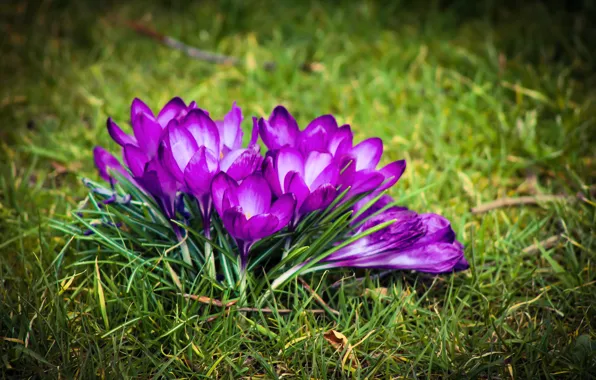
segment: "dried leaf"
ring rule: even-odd
[[[346,336],[339,332],[335,330],[330,330],[323,334],[324,338],[338,351],[346,351],[342,359],[342,369],[344,368],[346,360],[349,358],[351,363],[351,368],[357,368],[358,364],[358,360],[352,351],[352,347],[349,342]]]
[[[366,288],[363,294],[365,297],[378,298],[382,298],[389,297],[390,295],[388,289],[384,287],[378,287],[380,288],[376,288],[372,289]]]

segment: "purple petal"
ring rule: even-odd
[[[455,240],[455,233],[452,228],[449,220],[440,215],[434,214],[421,214],[420,218],[426,229],[426,234],[414,244],[417,246],[425,244],[438,243],[453,243]]]
[[[241,128],[241,124],[243,119],[242,110],[234,102],[230,111],[225,115],[224,120],[216,123],[219,131],[220,141],[220,147],[223,152],[225,146],[226,150],[227,151],[241,148],[243,133]]]
[[[259,131],[264,144],[270,149],[278,149],[286,145],[295,146],[300,132],[297,123],[290,113],[282,106],[276,106],[268,120],[260,119],[259,122]]]
[[[245,229],[246,231],[247,220],[246,216],[242,213],[239,207],[232,208],[226,209],[222,216],[222,222],[228,233],[237,239],[246,240]]]
[[[356,160],[356,169],[357,171],[365,169],[375,169],[380,160],[383,150],[383,144],[381,138],[370,138],[363,141],[357,145],[352,149],[351,154]]]
[[[268,212],[271,205],[271,191],[267,182],[260,174],[253,174],[245,179],[238,188],[237,192],[238,202],[247,218]]]
[[[192,135],[198,146],[204,146],[213,152],[215,152],[218,159],[220,155],[220,139],[218,130],[216,125],[210,117],[203,111],[199,109],[192,109],[186,116],[182,124]]]
[[[128,173],[124,169],[116,157],[115,157],[103,148],[97,145],[93,150],[94,161],[99,173],[100,177],[106,181],[110,182],[111,177],[108,170],[115,170],[123,174],[127,177],[130,177]]]
[[[354,171],[355,165],[353,160],[344,170],[340,177],[340,182],[343,187],[351,186],[348,196],[350,196],[367,192],[377,188],[384,182],[384,176],[379,172],[370,170],[362,171]]]
[[[174,204],[178,185],[176,179],[170,175],[168,171],[164,169],[156,157],[147,163],[142,177],[138,178],[139,183],[143,186],[143,188],[153,195],[162,208],[164,212],[169,218],[173,218],[175,215],[175,209]]]
[[[206,194],[209,194],[211,190],[211,183],[213,178],[219,171],[219,160],[209,151],[203,146],[201,146],[190,160],[184,171],[184,179],[187,186],[194,196],[200,197]]]
[[[453,270],[458,271],[466,270],[470,267],[469,263],[466,258],[462,255],[460,259],[456,264],[453,269]],[[456,241],[454,244],[463,252],[464,248],[464,246],[460,243]]]
[[[297,207],[300,207],[304,201],[310,193],[310,191],[308,187],[299,173],[292,171],[286,174],[284,181],[284,193],[289,193],[293,194],[296,198],[297,203]]]
[[[328,184],[332,185],[335,189],[337,186],[340,174],[338,166],[334,163],[332,163],[325,168],[323,170],[317,177],[309,187],[312,190],[316,189],[323,185]]]
[[[293,171],[297,172],[302,176],[304,176],[304,160],[301,154],[297,149],[290,147],[285,147],[280,149],[276,156],[276,168],[280,185],[285,185],[285,179],[288,172]]]
[[[239,181],[254,173],[261,165],[263,160],[262,156],[256,151],[252,149],[238,149],[230,152],[223,158],[220,164],[222,170],[236,180]]]
[[[314,187],[312,186],[319,176],[321,174],[329,167],[333,160],[332,154],[326,153],[322,153],[314,151],[309,153],[309,154],[304,165],[304,178],[305,182],[310,188],[314,190]],[[322,178],[318,183],[329,183],[325,180],[328,178]],[[326,173],[325,177],[331,177],[333,173]]]
[[[148,155],[140,148],[134,145],[128,144],[123,147],[123,151],[124,161],[135,177],[140,177],[143,175],[145,167],[149,159]]]
[[[235,193],[237,190],[238,186],[237,182],[224,172],[219,172],[214,178],[212,182],[211,189],[211,193],[215,209],[222,218],[224,214],[224,209],[223,204],[225,193],[229,190]]]
[[[109,117],[107,121],[107,126],[108,132],[112,138],[115,142],[122,146],[129,144],[137,145],[137,141],[133,136],[129,135],[122,131],[120,127]]]
[[[160,127],[165,128],[172,119],[174,119],[185,112],[187,108],[185,103],[182,99],[178,97],[174,97],[161,109],[157,117],[157,122],[162,126]]]
[[[406,160],[401,160],[390,163],[378,171],[386,178],[383,184],[379,189],[379,192],[387,189],[391,187],[400,179],[406,168]]]
[[[256,146],[259,134],[259,129],[258,118],[256,117],[252,117],[253,122],[253,126],[251,134],[251,138],[248,145],[249,148]]]
[[[242,239],[248,241],[254,241],[268,236],[280,230],[283,226],[281,226],[277,217],[269,213],[265,213],[267,214],[256,215],[250,218],[246,224],[243,231],[243,235]]]
[[[278,230],[281,229],[287,225],[293,216],[296,204],[296,198],[291,194],[284,194],[275,201],[271,206],[270,213],[275,216],[278,220]]]
[[[328,151],[335,157],[340,157],[345,154],[346,154],[352,149],[353,141],[353,134],[349,125],[344,125],[338,129],[330,139],[328,145]]]
[[[167,142],[165,146],[166,148],[166,154],[171,155],[173,162],[167,161],[168,165],[168,169],[176,178],[180,182],[184,182],[183,174],[186,167],[191,158],[194,156],[199,147],[192,135],[187,129],[174,123],[170,123],[166,135]]]
[[[274,163],[274,157],[270,155],[264,159],[262,167],[263,175],[271,187],[272,190],[275,195],[278,196],[282,195],[284,191],[283,187],[283,183],[281,183],[276,169]]]
[[[358,257],[346,260],[336,261],[325,266],[327,267],[352,267],[376,269],[415,270],[423,272],[438,273],[451,271],[461,260],[463,253],[461,249],[453,244],[442,243],[433,244],[406,250],[389,251],[381,254],[373,255],[366,257]]]
[[[132,103],[131,106],[131,112],[130,117],[131,123],[135,120],[136,116],[141,113],[144,113],[154,119],[154,115],[152,111],[144,102],[137,98],[135,98]]]
[[[337,192],[335,186],[330,184],[325,184],[315,189],[311,194],[307,196],[302,205],[300,209],[300,214],[306,214],[316,210],[323,209],[330,205],[332,201],[336,198]]]
[[[134,134],[139,146],[151,157],[155,156],[158,148],[159,142],[162,132],[162,127],[154,120],[152,116],[149,116],[145,113],[138,113],[132,121],[132,125]]]

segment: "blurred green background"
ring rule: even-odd
[[[595,213],[596,70],[596,2],[584,2],[410,1],[214,1],[84,2],[47,0],[1,3],[0,176],[0,366],[3,376],[64,377],[224,377],[251,376],[305,378],[420,376],[427,377],[538,378],[591,376],[595,369]],[[64,251],[65,267],[57,271],[54,260],[70,238],[48,228],[47,218],[64,218],[86,195],[79,176],[95,176],[90,149],[98,144],[118,153],[104,126],[108,115],[126,126],[131,100],[138,96],[155,110],[175,95],[193,101],[220,118],[236,100],[247,116],[267,116],[276,104],[283,104],[296,116],[301,127],[318,115],[332,112],[341,123],[350,123],[358,140],[379,135],[385,143],[384,161],[407,158],[409,170],[391,192],[397,197],[433,185],[407,201],[407,206],[421,212],[438,212],[450,218],[472,266],[468,272],[434,279],[398,273],[376,285],[393,289],[389,302],[350,293],[345,312],[338,321],[303,317],[260,317],[258,324],[278,337],[228,321],[213,325],[180,317],[177,308],[153,310],[152,325],[107,336],[98,309],[96,287],[81,284],[85,272],[65,286],[76,269],[72,247]],[[128,28],[130,20],[195,47],[240,58],[239,66],[225,66],[194,60]],[[519,208],[502,208],[477,216],[469,209],[497,198],[560,193],[577,199]],[[331,327],[343,332],[357,348],[360,366],[352,372],[341,369],[341,356],[317,332]],[[109,319],[122,322],[151,314],[131,301],[130,310],[114,303]],[[524,252],[525,247],[555,236],[553,247]],[[182,325],[187,336],[161,335]],[[263,70],[262,64],[275,61],[276,70]],[[116,298],[122,285],[113,283]],[[325,293],[335,305],[341,300]]]

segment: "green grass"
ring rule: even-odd
[[[586,0],[582,12],[570,13],[559,7],[530,3],[519,9],[488,4],[471,7],[465,1],[424,5],[403,1],[389,7],[377,2],[291,5],[287,2],[246,3],[202,1],[188,7],[184,2],[95,6],[62,2],[24,2],[0,6],[2,18],[0,113],[0,362],[2,378],[176,377],[235,378],[251,376],[301,378],[381,377],[590,378],[596,371],[596,252],[595,153],[596,129],[594,31],[589,27],[595,8]],[[289,315],[235,312],[186,300],[147,275],[132,277],[98,249],[49,228],[48,219],[65,217],[86,195],[79,176],[95,177],[90,148],[99,143],[117,152],[104,127],[107,116],[126,121],[131,98],[140,97],[155,108],[176,95],[195,100],[214,115],[222,115],[236,99],[247,115],[267,115],[276,104],[285,104],[303,125],[318,114],[331,113],[352,126],[359,140],[378,135],[385,141],[385,161],[407,158],[409,169],[392,192],[397,198],[433,185],[405,203],[414,210],[440,213],[452,220],[472,269],[448,277],[399,273],[355,285],[348,280],[338,290],[328,286],[343,273],[334,272],[305,278],[340,316],[314,315],[303,310],[320,307],[298,282],[287,285],[270,306],[296,310]],[[244,58],[243,67],[224,67],[196,61],[135,34],[118,23],[123,19],[138,20],[194,46]],[[580,201],[495,210],[481,215],[470,214],[470,207],[502,197],[532,193],[583,195]],[[337,352],[322,336],[331,328],[346,335],[360,364],[342,368],[343,352]],[[561,244],[529,254],[523,248],[559,233]],[[197,294],[221,298],[205,280],[196,285]],[[323,71],[307,72],[300,69],[304,62],[318,62]],[[387,296],[377,297],[364,294],[375,287],[387,287]],[[99,262],[82,263],[77,259],[95,251]],[[276,61],[277,69],[271,72],[258,68],[265,61]]]

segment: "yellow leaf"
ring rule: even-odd
[[[345,363],[348,357],[350,357],[351,367],[356,369],[359,364],[357,359],[352,350],[352,347],[349,342],[346,336],[339,332],[335,330],[330,330],[323,334],[323,337],[338,351],[346,351],[342,359],[342,369],[344,369]]]

